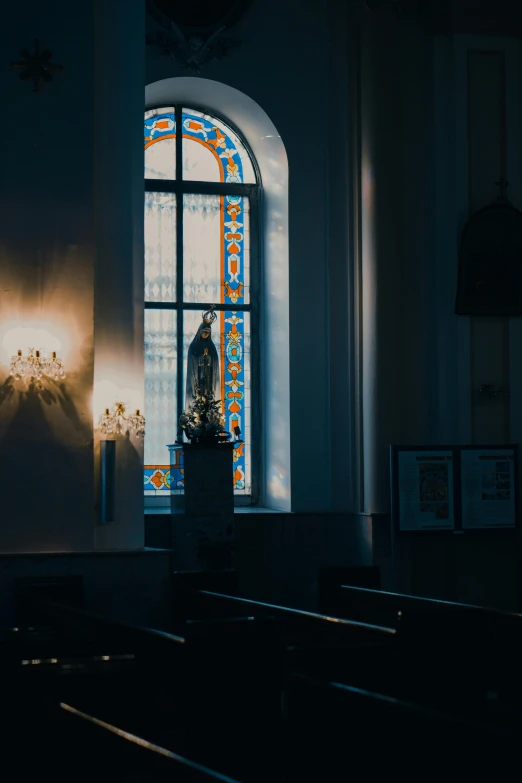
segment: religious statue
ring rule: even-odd
[[[196,400],[196,388],[202,395],[208,396],[211,390],[214,398],[218,398],[220,391],[220,373],[218,352],[212,340],[211,328],[217,319],[214,305],[208,310],[202,314],[202,321],[189,347],[187,361],[185,404],[185,410],[191,407]]]
[[[189,347],[187,361],[185,407],[181,414],[179,421],[181,432],[178,437],[184,433],[190,441],[197,443],[213,443],[228,440],[231,435],[224,430],[224,417],[221,411],[221,402],[218,398],[220,391],[220,378],[219,357],[211,335],[211,328],[217,317],[214,304],[210,309],[202,314],[202,321],[194,338]]]

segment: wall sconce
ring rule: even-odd
[[[138,437],[143,437],[145,433],[145,419],[138,408],[131,416],[126,416],[126,407],[125,403],[117,401],[114,405],[112,409],[106,408],[104,413],[99,419],[99,426],[103,436],[118,436],[124,434],[128,429]]]
[[[118,400],[111,409],[106,408],[104,414],[99,419],[99,427],[103,438],[100,444],[100,488],[99,519],[100,523],[105,524],[113,522],[115,518],[115,499],[116,453],[116,437],[122,435],[129,430],[138,437],[143,437],[145,433],[145,419],[138,408],[131,416],[126,416],[126,404]]]
[[[65,374],[62,360],[56,356],[56,351],[52,352],[51,357],[45,358],[41,357],[40,351],[30,347],[25,358],[21,349],[18,350],[17,355],[12,357],[10,365],[10,376],[17,380],[28,378],[33,378],[37,380],[41,380],[42,376],[46,375],[58,381],[65,378]]]

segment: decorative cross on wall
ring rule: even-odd
[[[52,71],[61,71],[63,66],[51,63],[52,55],[51,51],[40,51],[39,39],[34,39],[34,53],[30,53],[26,48],[20,52],[23,59],[21,62],[11,62],[11,67],[15,69],[21,69],[20,78],[25,81],[33,81],[33,92],[40,93],[40,82],[49,82],[53,81]]]

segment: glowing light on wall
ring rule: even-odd
[[[93,412],[94,426],[98,429],[100,420],[105,416],[108,407],[110,412],[113,407],[117,402],[124,405],[124,409],[132,411],[143,410],[143,393],[131,388],[120,386],[113,382],[108,380],[94,382],[93,403]]]
[[[57,381],[65,379],[65,374],[62,357],[58,355],[62,348],[62,341],[53,327],[45,329],[40,327],[28,326],[11,326],[4,324],[0,331],[2,350],[2,364],[9,365],[9,374],[16,380],[27,379],[31,378],[40,381],[44,375],[52,378]]]
[[[22,349],[18,350],[16,355],[12,356],[10,364],[10,376],[17,380],[33,378],[39,381],[45,375],[51,377],[57,381],[65,378],[65,373],[62,360],[57,356],[55,351],[48,357],[42,357],[39,350],[29,348],[25,356]]]
[[[98,423],[101,433],[105,437],[124,435],[128,430],[139,437],[143,437],[145,433],[145,419],[138,408],[132,415],[127,415],[126,406],[123,402],[116,401],[111,408],[106,408]]]
[[[37,326],[30,325],[24,326],[15,326],[3,323],[0,327],[0,338],[2,347],[3,359],[10,361],[12,356],[17,355],[18,350],[27,351],[28,347],[40,351],[40,355],[52,355],[53,352],[62,357],[70,352],[70,343],[66,335],[62,335],[53,325]]]

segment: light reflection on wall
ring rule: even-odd
[[[374,192],[373,173],[371,167],[363,162],[362,169],[362,197],[364,208],[370,209],[373,205],[373,190]]]
[[[0,361],[2,367],[8,367],[12,356],[16,355],[20,348],[25,354],[30,347],[40,351],[43,355],[47,355],[54,351],[63,359],[66,366],[71,350],[70,338],[66,330],[59,329],[56,325],[48,323],[43,324],[29,323],[22,326],[16,325],[8,321],[0,324],[0,343],[2,350]]]
[[[93,418],[94,428],[98,428],[98,423],[100,416],[104,413],[106,408],[111,408],[116,401],[125,402],[128,414],[133,413],[136,409],[143,410],[143,392],[129,386],[125,386],[126,380],[121,376],[118,383],[108,380],[95,380],[92,401]]]

